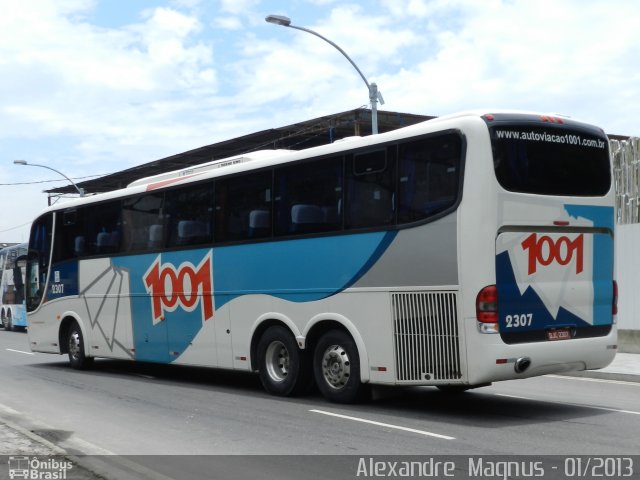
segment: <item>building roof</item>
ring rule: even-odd
[[[122,188],[138,179],[216,160],[264,149],[304,149],[331,143],[338,139],[350,136],[371,134],[371,111],[366,109],[356,109],[285,126],[261,131],[212,144],[133,167],[95,179],[76,184],[87,193],[101,193]],[[380,133],[421,122],[436,117],[394,112],[378,111],[378,129]],[[72,184],[44,191],[54,197],[78,192]]]
[[[227,158],[259,150],[272,149],[288,149],[299,150],[326,144],[345,137],[371,134],[371,110],[361,108],[316,118],[285,126],[265,130],[226,140],[139,165],[95,179],[77,183],[88,194],[105,192],[123,188],[135,180],[208,162],[219,159]],[[430,116],[378,110],[378,128],[381,133],[435,118]],[[78,193],[73,184],[44,191],[50,198],[64,195]],[[628,136],[608,135],[610,139],[627,140]]]

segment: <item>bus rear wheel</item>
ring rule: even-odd
[[[259,366],[259,375],[263,386],[268,393],[281,396],[289,396],[304,393],[309,389],[313,379],[307,353],[299,348],[292,334],[285,328],[281,326],[272,326],[265,331],[258,342],[257,351]]]
[[[440,392],[444,394],[451,395],[458,395],[463,393],[473,387],[465,385],[438,385],[437,387]]]
[[[368,386],[361,383],[359,355],[356,344],[349,334],[340,330],[331,330],[322,336],[317,343],[314,354],[314,374],[317,386],[327,400],[338,403],[352,403],[363,399]]]
[[[68,330],[67,339],[67,344],[69,361],[72,368],[80,370],[86,369],[93,363],[93,358],[85,356],[85,346],[82,332],[77,322],[73,322]]]

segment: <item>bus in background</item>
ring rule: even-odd
[[[462,391],[494,382],[557,372],[603,368],[615,357],[617,343],[614,268],[614,195],[607,137],[602,129],[564,117],[512,112],[471,112],[439,118],[378,135],[347,139],[307,150],[254,152],[136,181],[124,189],[52,206],[33,222],[29,243],[27,302],[31,350],[68,355],[73,368],[86,368],[97,357],[222,368],[257,372],[267,392],[283,396],[304,393],[314,382],[329,401],[354,402],[372,385],[431,385],[447,391]]]
[[[2,324],[6,331],[10,331],[17,327],[22,328],[27,328],[27,315],[25,305],[25,274],[26,256],[28,248],[28,243],[24,243],[6,247],[0,251],[0,270],[1,274],[0,281],[1,302],[0,303],[0,317]]]

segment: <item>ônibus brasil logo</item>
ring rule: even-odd
[[[182,262],[177,269],[172,263],[162,263],[161,255],[157,256],[154,262],[144,275],[143,280],[147,291],[152,299],[152,316],[154,325],[163,320],[165,312],[173,312],[179,307],[189,312],[193,311],[201,304],[203,322],[212,318],[214,313],[213,300],[212,259],[212,252],[210,251],[198,265],[194,266],[191,262]]]

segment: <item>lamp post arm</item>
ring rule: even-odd
[[[307,28],[292,25],[290,18],[282,15],[269,15],[264,19],[269,23],[287,27],[303,31],[314,35],[328,43],[338,50],[350,63],[355,69],[361,77],[367,87],[371,104],[372,118],[372,134],[378,134],[377,109],[377,102],[384,104],[384,101],[375,82],[370,84],[362,72],[356,64],[340,46],[317,32]]]
[[[84,189],[81,188],[76,185],[76,183],[63,173],[60,171],[56,169],[49,166],[45,165],[30,163],[24,163],[24,165],[27,165],[40,167],[48,169],[57,173],[63,177],[71,183],[78,192],[82,198],[85,194]]]
[[[364,82],[369,90],[371,89],[370,85],[363,73],[361,71],[355,63],[347,54],[344,50],[335,43],[327,38],[316,32],[312,30],[302,27],[296,26],[289,24],[288,27],[296,29],[310,33],[320,38],[330,44],[338,50],[351,64],[356,70],[361,77]]]

